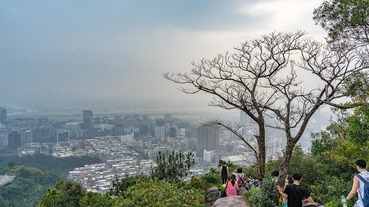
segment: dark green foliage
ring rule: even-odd
[[[87,164],[98,163],[103,162],[99,159],[94,157],[85,156],[79,157],[72,157],[58,158],[41,154],[36,154],[34,155],[29,155],[21,157],[17,156],[0,156],[0,168],[7,167],[11,165],[20,164],[29,166],[41,169],[60,176],[66,178],[68,171],[73,170],[74,168],[83,166]]]
[[[265,192],[267,196],[267,199],[269,200],[271,200],[267,202],[269,203],[271,201],[276,205],[278,205],[280,200],[281,196],[277,189],[277,182],[275,182],[269,177],[265,179],[264,179],[262,183],[261,188],[262,192]]]
[[[114,202],[114,201],[109,195],[105,195],[96,193],[89,192],[85,194],[85,195],[80,201],[80,205],[83,207],[109,207],[113,206]]]
[[[358,101],[358,97],[360,99],[367,99],[369,94],[369,74],[364,72],[355,72],[349,76],[344,79],[343,84],[339,89],[342,93],[344,95],[352,98],[353,100],[351,101]]]
[[[172,206],[181,207],[186,207],[184,206],[193,207],[199,207],[204,206],[205,201],[204,194],[199,190],[189,187],[186,183],[174,184],[170,183],[165,180],[150,179],[146,181],[138,181],[136,185],[132,186],[127,190],[125,198],[119,196],[116,200],[115,206],[124,207],[128,206],[131,207],[174,207]]]
[[[22,165],[12,165],[12,168],[2,168],[0,174],[8,174],[17,176],[14,181],[4,186],[0,186],[0,207],[6,206],[21,207],[29,207],[34,205],[38,203],[40,199],[41,195],[47,192],[47,188],[54,186],[54,184],[60,180],[60,177],[38,169]]]
[[[266,187],[255,188],[251,188],[246,194],[246,199],[250,202],[251,206],[256,207],[277,207],[277,205],[273,202],[272,197],[268,197],[269,192],[271,187],[273,186],[268,185],[267,181],[265,184]]]
[[[122,180],[117,180],[113,181],[113,184],[111,188],[108,193],[110,195],[117,196],[119,195],[125,197],[125,193],[128,188],[134,185],[139,181],[144,181],[149,179],[148,177],[144,176],[130,176],[126,177],[121,179]]]
[[[331,41],[350,40],[354,40],[359,42],[359,44],[368,44],[369,42],[368,34],[369,30],[369,1],[365,0],[327,0],[322,3],[318,8],[314,10],[314,15],[313,19],[320,25],[328,32],[329,40]]]
[[[48,190],[47,194],[43,195],[40,202],[40,207],[110,207],[114,205],[114,201],[110,195],[106,195],[90,192],[86,192],[80,184],[70,181],[66,181],[62,180],[56,184],[55,188]]]
[[[216,169],[212,168],[209,172],[202,176],[201,179],[205,186],[205,188],[208,188],[214,186],[221,186],[221,179],[220,174]]]
[[[190,187],[196,189],[204,189],[204,190],[208,187],[204,187],[206,186],[204,180],[201,179],[197,177],[193,176],[191,179],[189,184],[187,185]]]
[[[66,181],[62,180],[61,182],[57,183],[54,189],[49,189],[47,194],[42,196],[41,198],[40,207],[60,207],[69,206],[78,207],[83,206],[79,203],[85,193],[81,185],[77,183],[70,181]]]
[[[177,182],[183,177],[188,175],[190,169],[195,163],[195,159],[194,155],[190,152],[186,154],[182,152],[176,152],[172,151],[172,153],[166,159],[166,156],[159,152],[156,163],[157,163],[157,166],[151,168],[151,175],[153,178],[157,178],[161,180],[164,179],[168,181],[173,183]]]

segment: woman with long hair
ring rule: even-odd
[[[232,196],[236,196],[237,194],[238,184],[236,182],[236,178],[235,174],[232,174],[230,179],[231,180],[227,182],[226,187],[226,195],[227,197]]]

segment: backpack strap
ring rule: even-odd
[[[356,174],[356,178],[357,176],[364,184],[364,186],[366,182],[367,184],[367,182],[360,174]],[[361,197],[361,193],[358,193],[360,197],[361,201],[363,198]],[[360,189],[359,190],[360,192]]]
[[[356,178],[357,176],[364,184],[368,182],[359,174],[356,174]]]

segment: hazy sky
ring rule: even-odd
[[[319,6],[322,1],[312,0],[157,0],[144,1],[127,0],[0,0],[0,105],[31,103],[67,103],[74,104],[105,100],[124,103],[149,102],[175,107],[185,103],[187,105],[206,104],[209,98],[202,95],[188,96],[176,89],[176,85],[162,78],[162,72],[190,71],[192,61],[213,57],[218,53],[229,51],[243,42],[274,31],[289,31],[304,30],[311,36],[321,39],[325,36],[325,32],[313,23],[312,16],[313,9]]]

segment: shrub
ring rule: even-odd
[[[201,180],[204,184],[204,188],[208,188],[214,186],[220,187],[221,185],[221,178],[219,172],[212,168],[210,171],[201,177]]]
[[[263,188],[259,188],[259,187],[257,188],[253,188],[246,193],[246,200],[248,200],[253,207],[277,207],[277,205],[268,197],[267,192],[264,191]]]
[[[113,184],[108,193],[108,195],[118,196],[119,195],[125,197],[125,191],[130,187],[136,184],[138,180],[144,181],[149,179],[148,177],[141,175],[137,175],[139,176],[128,176],[119,180],[117,180],[113,181]]]
[[[172,183],[176,183],[176,182],[180,181],[180,179],[188,175],[189,172],[191,167],[195,164],[195,156],[191,152],[185,153],[181,152],[176,152],[173,150],[171,154],[167,158],[164,153],[163,155],[160,151],[156,161],[157,166],[151,168],[151,175],[153,178],[157,178],[161,180],[164,179]]]
[[[256,207],[276,207],[276,206],[273,201],[269,199],[265,193],[259,188],[253,188],[247,192],[246,195],[246,199],[250,202],[251,206]]]
[[[119,196],[116,201],[115,207],[127,206],[134,207],[139,207],[143,206],[152,207],[160,207],[173,206],[184,207],[188,206],[201,207],[205,206],[205,198],[203,193],[199,190],[192,188],[185,187],[181,187],[178,185],[170,183],[164,180],[151,179],[144,182],[139,180],[135,185],[132,186],[126,191],[125,198]]]

